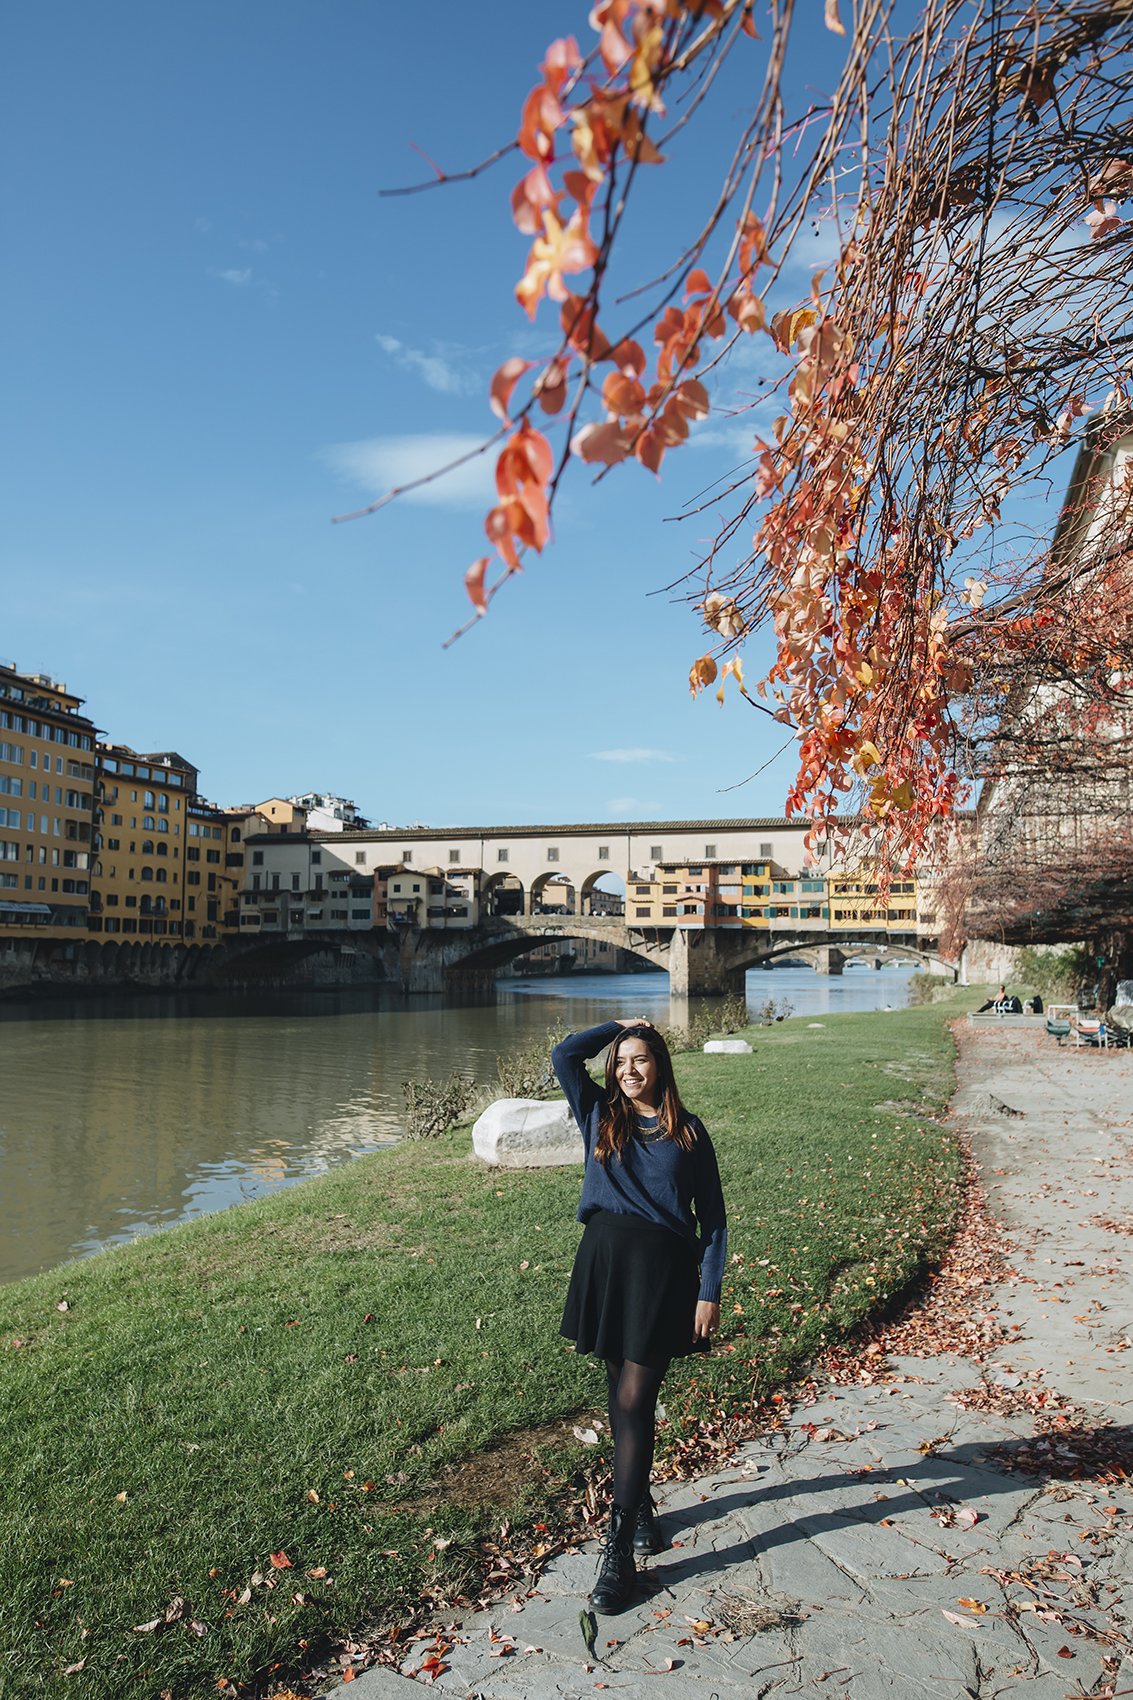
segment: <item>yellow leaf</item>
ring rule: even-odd
[[[818,314],[810,309],[799,309],[791,315],[786,341],[788,350],[793,346],[800,332],[818,323]]]
[[[839,15],[838,0],[825,0],[825,26],[834,33],[845,36],[846,32]]]
[[[875,675],[872,667],[868,662],[863,661],[857,670],[855,675],[859,683],[867,685],[873,682]]]
[[[958,1601],[958,1605],[975,1614],[985,1614],[988,1609],[986,1605],[971,1598],[961,1597]]]
[[[715,660],[709,655],[704,655],[694,663],[689,674],[690,692],[695,696],[715,680],[717,676],[717,666]]]

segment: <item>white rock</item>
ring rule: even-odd
[[[737,1039],[714,1039],[706,1042],[703,1047],[703,1051],[707,1053],[752,1054],[752,1046],[745,1041]]]
[[[492,1166],[523,1168],[581,1163],[584,1155],[581,1136],[565,1100],[547,1101],[507,1098],[496,1101],[476,1120],[472,1132],[474,1154]]]

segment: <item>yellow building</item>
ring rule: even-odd
[[[88,930],[93,936],[145,937],[177,942],[185,937],[185,875],[190,803],[196,795],[197,769],[175,752],[143,754],[121,744],[99,743],[95,749],[97,776],[95,858],[92,870]]]
[[[83,700],[44,674],[21,674],[14,665],[0,664],[0,939],[17,940],[34,936],[70,940],[83,936],[90,888],[95,778],[94,751],[96,728],[80,711]]]
[[[251,821],[253,830],[259,830],[259,817],[242,811],[225,811],[199,797],[189,802],[187,839],[185,855],[185,940],[206,944],[239,931],[239,894],[242,887],[244,863],[243,836]]]
[[[745,875],[757,865],[714,861],[695,863],[658,863],[649,876],[631,873],[627,885],[625,912],[627,922],[649,925],[688,927],[715,927],[741,925],[743,921]]]
[[[828,919],[828,900],[827,881],[819,874],[787,875],[770,864],[763,864],[744,885],[744,924],[751,926],[770,926],[775,922],[795,921],[821,925]]]
[[[870,870],[860,870],[854,874],[831,875],[828,880],[831,930],[841,930],[866,928],[916,932],[918,911],[917,881],[913,878],[893,880],[886,899],[877,875]]]

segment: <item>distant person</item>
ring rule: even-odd
[[[634,1589],[635,1555],[658,1553],[663,1544],[649,1491],[658,1393],[671,1360],[708,1347],[719,1325],[721,1285],[726,1255],[726,1215],[714,1146],[702,1123],[682,1106],[666,1041],[649,1021],[639,1018],[613,1021],[565,1038],[552,1052],[552,1063],[584,1141],[584,1173],[578,1217],[585,1225],[571,1276],[560,1330],[579,1350],[605,1360],[613,1454],[613,1499],[606,1541],[590,1603],[597,1612],[618,1612],[629,1603]],[[608,1045],[604,1087],[592,1081],[585,1063]]]
[[[997,1013],[1002,1013],[1002,1007],[1007,999],[1006,987],[1001,983],[996,994],[979,1007],[976,1013],[984,1013],[992,1009]]]
[[[1036,1014],[1040,1014],[1044,1013],[1044,1003],[1040,994],[1036,993],[1031,1000],[1032,1013]]]

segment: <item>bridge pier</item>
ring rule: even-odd
[[[812,952],[816,972],[823,974],[840,977],[842,975],[846,958],[836,946],[828,945],[815,947]]]
[[[718,948],[715,932],[677,928],[673,932],[668,961],[671,998],[684,999],[690,997],[743,996],[745,988],[745,968],[728,962]]]

